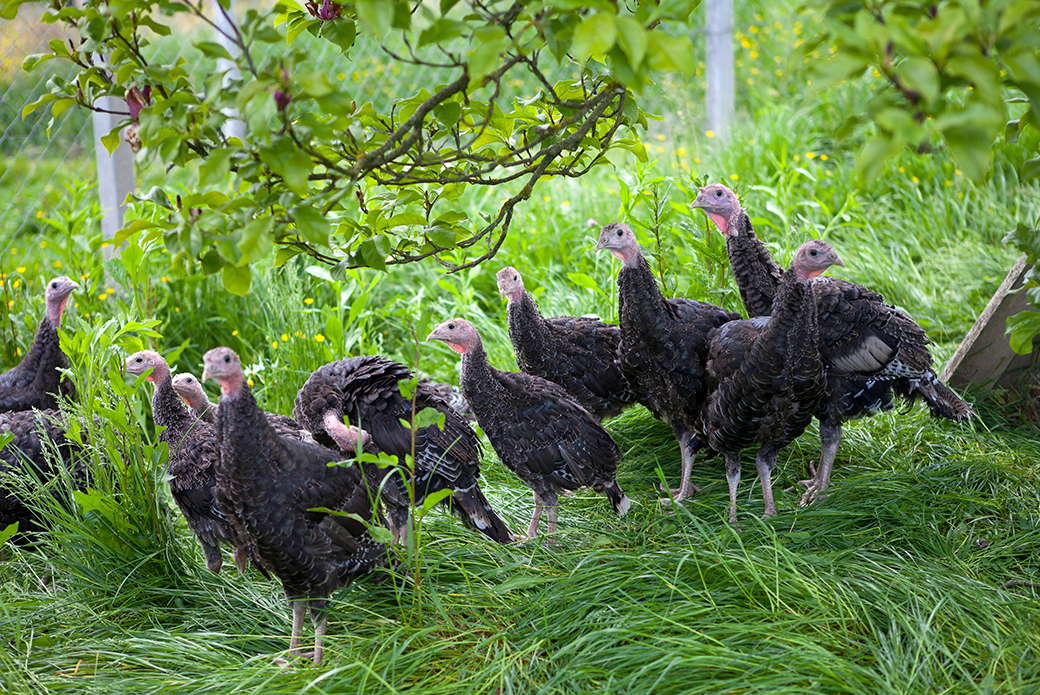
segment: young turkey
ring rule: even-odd
[[[518,365],[524,373],[535,375],[560,385],[585,408],[600,420],[617,415],[625,408],[636,403],[635,395],[630,388],[616,359],[621,332],[618,327],[590,317],[565,317],[544,318],[530,294],[525,291],[522,277],[515,268],[505,267],[497,273],[497,284],[502,297],[508,299],[507,311],[509,332]]]
[[[313,432],[318,443],[353,455],[355,446],[343,418],[370,434],[373,446],[403,462],[412,452],[412,432],[402,421],[412,421],[412,401],[401,396],[399,382],[413,378],[409,369],[401,364],[378,356],[368,355],[341,360],[324,365],[313,372],[296,396],[294,414],[298,421]],[[415,477],[412,482],[415,504],[421,505],[427,496],[448,488],[453,493],[443,501],[466,524],[499,543],[508,543],[516,540],[508,526],[492,508],[479,487],[480,446],[475,433],[462,417],[427,382],[419,382],[416,391],[415,412],[431,407],[445,415],[444,430],[435,425],[419,428],[414,435]],[[392,472],[382,497],[387,506],[395,536],[403,535],[408,526],[408,497],[401,477],[404,467]]]
[[[820,420],[821,454],[815,475],[801,501],[804,506],[820,496],[828,488],[844,421],[893,408],[893,391],[911,404],[923,397],[933,416],[958,422],[972,416],[972,409],[936,377],[925,331],[910,318],[887,303],[879,293],[839,278],[823,277],[813,281],[817,301],[821,356],[827,371],[827,389],[815,416]],[[731,268],[750,316],[768,316],[779,286],[780,270],[757,235],[734,193],[719,183],[702,188],[691,207],[703,210],[725,236]]]
[[[10,432],[14,438],[0,450],[0,531],[15,522],[19,522],[19,534],[14,538],[25,541],[44,528],[41,521],[27,503],[27,497],[19,482],[4,479],[13,474],[30,476],[26,483],[35,488],[37,482],[46,485],[61,474],[55,464],[63,465],[67,471],[71,471],[77,484],[82,483],[83,476],[82,463],[78,460],[79,446],[65,436],[64,416],[58,410],[27,410],[0,414],[0,434]]]
[[[216,426],[220,455],[217,471],[217,504],[249,538],[262,566],[280,579],[293,614],[290,654],[299,657],[303,622],[308,607],[315,625],[314,665],[320,664],[323,656],[323,639],[327,626],[327,598],[333,591],[387,563],[387,549],[372,538],[365,523],[377,523],[359,467],[353,464],[328,465],[343,460],[343,454],[312,444],[276,435],[245,382],[239,358],[230,348],[218,347],[205,353],[203,379],[215,379],[221,387]],[[341,516],[320,512],[317,507],[336,510],[356,516]],[[354,429],[353,437],[365,436]]]
[[[682,460],[682,475],[680,487],[671,491],[674,501],[685,499],[696,490],[689,481],[696,452],[707,443],[698,436],[700,411],[709,393],[704,370],[707,355],[707,337],[711,330],[727,322],[741,318],[738,314],[696,300],[664,298],[630,228],[621,223],[611,223],[602,229],[596,249],[609,251],[623,262],[618,276],[620,340],[619,361],[638,400],[652,412],[654,416],[670,425],[679,444]]]
[[[170,369],[163,357],[155,351],[145,350],[127,357],[125,372],[136,377],[148,373],[145,378],[155,386],[152,401],[153,418],[156,428],[165,428],[159,435],[160,441],[166,442],[169,450],[167,469],[171,494],[191,530],[196,537],[203,552],[206,565],[210,571],[219,572],[223,563],[220,544],[233,546],[235,563],[240,572],[245,572],[249,559],[246,540],[240,538],[226,516],[217,508],[214,493],[216,467],[218,456],[216,436],[213,426],[192,416],[185,408],[173,389]]]
[[[45,291],[46,310],[31,347],[18,365],[0,375],[0,412],[27,410],[32,408],[45,409],[57,409],[59,396],[71,399],[76,395],[74,385],[58,371],[68,367],[67,358],[60,348],[57,330],[61,323],[61,318],[71,292],[80,287],[69,278],[62,276],[48,281]]]
[[[543,509],[547,512],[550,535],[556,531],[558,490],[575,490],[586,485],[607,497],[616,513],[622,517],[630,508],[630,501],[615,481],[615,473],[620,451],[609,434],[590,413],[558,385],[536,376],[497,370],[488,364],[479,334],[469,321],[457,318],[439,324],[426,339],[442,341],[462,355],[461,389],[501,461],[533,490],[535,508],[526,536],[535,538]]]
[[[806,429],[824,393],[826,383],[823,364],[820,358],[816,304],[811,280],[832,265],[843,263],[826,242],[812,240],[800,247],[790,269],[783,275],[771,316],[730,322],[713,331],[709,337],[708,375],[715,387],[705,407],[704,428],[711,446],[724,455],[730,496],[730,520],[735,521],[737,487],[741,476],[740,451],[760,444],[756,462],[763,493],[765,516],[776,515],[771,486],[771,474],[778,453]]]
[[[172,380],[173,389],[184,402],[192,416],[211,424],[215,424],[216,414],[216,404],[210,401],[201,383],[191,373],[181,373],[174,376]],[[284,415],[264,411],[269,423],[279,436],[284,436],[305,441],[314,442],[313,436],[294,419]]]

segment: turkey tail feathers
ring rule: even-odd
[[[475,485],[468,489],[454,492],[450,498],[452,511],[462,520],[465,525],[478,531],[497,543],[508,544],[516,541],[518,537],[514,535],[508,526],[498,515],[478,487]]]
[[[607,497],[613,509],[619,516],[623,517],[629,511],[631,504],[630,500],[615,481],[611,481],[607,483],[594,485],[594,489],[599,493]]]
[[[910,380],[909,398],[913,399],[919,395],[924,398],[930,409],[933,417],[940,417],[956,422],[960,422],[971,417],[974,413],[972,406],[959,397],[932,373],[930,373],[921,378]]]

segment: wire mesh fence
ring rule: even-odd
[[[95,136],[90,115],[85,109],[71,108],[53,117],[49,104],[22,118],[23,107],[47,92],[49,79],[67,79],[73,70],[61,61],[48,61],[29,73],[21,69],[27,55],[50,52],[48,42],[71,39],[60,25],[43,23],[43,4],[23,4],[16,19],[0,22],[0,231],[0,273],[17,266],[34,237],[47,229],[46,218],[71,195],[69,187],[93,183],[96,179],[94,151]],[[346,83],[357,103],[372,102],[378,111],[443,80],[445,76],[426,66],[415,66],[394,59],[384,46],[358,43],[348,55],[341,55],[336,45],[304,34],[297,40],[315,63],[327,71],[331,79]],[[202,40],[213,40],[213,28],[185,13],[174,20],[170,36],[149,35],[148,55],[161,63],[189,57],[185,68],[202,76],[217,69],[215,61],[200,60],[191,43]],[[661,102],[664,94],[672,100],[689,90],[667,75],[664,84],[652,87],[641,99],[658,110],[668,107]],[[285,44],[258,48],[260,59],[277,59]],[[554,77],[562,79],[579,74],[577,68],[562,67]],[[254,0],[240,0],[234,7],[241,14]],[[137,159],[139,181],[148,162]],[[522,94],[527,85],[518,82],[510,86]]]

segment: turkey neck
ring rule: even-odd
[[[538,345],[544,345],[546,334],[544,320],[531,296],[524,290],[518,300],[509,302],[507,309],[509,334],[515,348],[520,351],[521,346]],[[523,359],[527,356],[522,357],[518,353],[517,360]]]
[[[467,350],[462,356],[461,363],[460,386],[463,395],[469,403],[479,422],[487,412],[483,406],[487,403],[492,402],[496,395],[502,391],[501,387],[494,378],[481,342],[477,345]]]
[[[229,444],[235,456],[221,455],[221,468],[228,465],[237,467],[239,461],[250,463],[258,460],[272,458],[264,455],[264,449],[270,447],[271,432],[264,413],[258,406],[248,386],[243,383],[237,390],[222,394],[218,405],[216,430],[220,433],[218,439],[223,450],[225,442]],[[225,470],[221,472],[226,475],[229,471]]]
[[[750,317],[769,315],[781,280],[782,270],[773,260],[767,247],[757,236],[746,213],[741,210],[734,232],[726,235],[726,248],[732,271],[740,292],[742,300]]]
[[[166,428],[160,437],[169,442],[174,435],[180,436],[190,428],[193,419],[184,406],[172,386],[172,376],[168,368],[155,383],[155,390],[152,401],[153,417],[156,427],[161,426]]]
[[[60,379],[60,374],[55,370],[41,370],[37,368],[41,363],[52,362],[59,366],[66,367],[67,363],[64,353],[60,349],[59,339],[56,329],[49,318],[45,317],[40,323],[32,344],[20,364],[33,369],[36,373],[36,380],[42,380],[46,383],[49,378],[53,378],[53,382],[57,384]],[[52,392],[57,392],[57,388],[53,388]]]
[[[816,304],[811,281],[798,282],[793,268],[784,273],[777,293],[768,327],[756,343],[756,347],[769,345],[772,350],[786,350],[786,362],[791,373],[809,379],[816,370],[822,371],[818,346],[819,335]]]
[[[638,253],[633,262],[624,264],[619,273],[617,282],[619,289],[619,324],[635,329],[638,334],[651,336],[659,321],[666,316],[665,299],[658,286],[648,262],[642,254]]]

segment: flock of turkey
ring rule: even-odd
[[[702,188],[692,207],[702,209],[725,236],[727,252],[749,319],[701,301],[664,298],[631,230],[621,223],[604,226],[596,247],[619,258],[617,327],[589,317],[543,318],[514,267],[498,272],[498,288],[508,303],[509,333],[521,374],[489,366],[477,328],[461,317],[439,323],[428,337],[461,353],[461,392],[500,460],[533,490],[534,510],[525,536],[534,538],[544,510],[550,534],[556,530],[558,493],[589,486],[607,498],[618,516],[627,513],[631,503],[614,478],[621,451],[600,422],[639,402],[672,427],[683,457],[680,486],[669,493],[676,503],[695,491],[689,480],[696,453],[703,448],[723,455],[730,495],[729,516],[735,520],[741,451],[755,447],[766,516],[777,513],[769,480],[779,452],[803,432],[814,416],[820,421],[822,453],[801,504],[808,504],[827,491],[844,421],[892,408],[894,398],[924,399],[934,416],[961,421],[972,409],[936,378],[924,330],[869,289],[820,274],[842,261],[825,241],[803,243],[786,271],[773,261],[732,191],[718,184]],[[220,346],[205,353],[202,378],[220,384],[220,403],[210,403],[198,379],[188,373],[174,376],[161,354],[144,350],[126,359],[126,372],[153,383],[153,420],[169,450],[168,476],[171,494],[199,543],[209,570],[220,571],[223,545],[230,546],[240,572],[250,565],[281,581],[293,613],[290,655],[300,657],[303,622],[308,607],[316,624],[313,662],[321,662],[326,600],[332,591],[391,561],[374,527],[386,526],[396,541],[409,534],[410,509],[433,495],[468,526],[501,544],[520,540],[487,501],[478,484],[481,449],[475,432],[435,385],[420,381],[411,397],[404,397],[398,384],[413,379],[407,367],[379,356],[355,357],[320,366],[299,390],[292,418],[260,410],[248,386],[237,354]],[[10,431],[15,439],[0,452],[0,471],[30,469],[39,478],[53,477],[55,460],[75,468],[75,446],[65,438],[58,398],[75,397],[56,331],[69,296],[78,286],[66,277],[47,283],[47,310],[32,347],[19,365],[0,376],[0,431]],[[14,488],[0,480],[0,529],[17,520],[23,531],[39,531],[39,523]],[[443,423],[410,430],[411,415],[428,407],[444,414]],[[380,467],[372,453],[396,456],[397,466]]]

